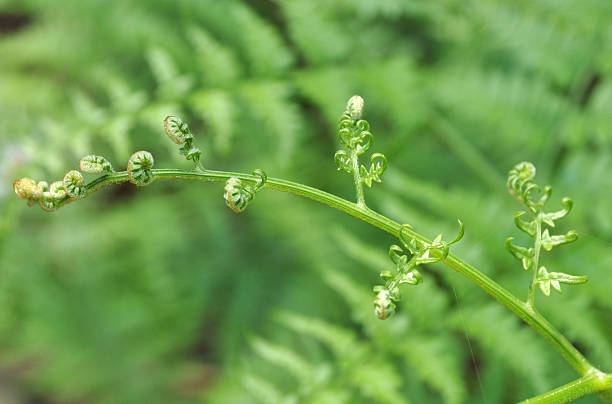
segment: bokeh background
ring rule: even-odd
[[[106,156],[119,169],[134,150],[152,151],[158,167],[189,167],[163,133],[162,120],[168,113],[184,117],[192,127],[206,167],[225,170],[265,169],[268,175],[294,180],[353,199],[351,178],[334,167],[337,121],[350,95],[362,94],[376,141],[374,151],[385,153],[391,163],[382,183],[366,193],[371,207],[429,236],[456,234],[458,217],[466,224],[466,238],[452,249],[519,296],[525,297],[529,276],[502,247],[508,235],[527,243],[511,221],[519,205],[505,191],[505,175],[512,165],[525,159],[536,163],[539,183],[554,183],[553,210],[564,195],[572,195],[576,208],[557,230],[577,229],[581,240],[544,255],[547,270],[589,275],[590,282],[544,299],[538,291],[537,305],[597,366],[612,371],[612,3],[608,0],[384,0],[121,0],[0,0],[0,403],[507,403],[538,394],[576,378],[571,367],[538,335],[482,291],[445,266],[428,266],[422,286],[404,289],[400,314],[382,323],[373,316],[372,289],[382,268],[393,268],[386,251],[395,240],[380,231],[314,202],[272,191],[261,192],[241,216],[224,207],[222,184],[158,180],[149,187],[115,186],[50,214],[16,199],[10,184],[21,176],[53,181],[75,167],[79,158],[92,152]]]

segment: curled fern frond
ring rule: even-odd
[[[251,173],[254,175],[258,178],[255,184],[254,189],[256,191],[257,191],[264,186],[267,181],[267,174],[261,169],[256,169]]]
[[[518,200],[524,204],[529,198],[529,194],[533,189],[540,189],[533,180],[536,174],[536,168],[531,162],[521,162],[516,165],[510,170],[507,181],[507,186],[510,193]]]
[[[379,285],[375,286],[374,290],[376,297],[374,301],[375,311],[375,315],[380,319],[386,319],[396,311],[396,303],[400,298],[399,286],[404,284],[411,285],[417,285],[423,282],[423,276],[417,268],[420,265],[438,262],[446,258],[449,252],[449,246],[461,240],[464,234],[464,224],[459,220],[460,229],[458,234],[452,241],[448,242],[442,240],[442,234],[438,235],[431,243],[422,243],[420,248],[416,247],[416,241],[408,238],[405,231],[410,225],[404,225],[400,228],[399,239],[410,254],[410,258],[401,247],[396,245],[390,246],[389,253],[389,257],[396,266],[395,272],[384,270],[380,273],[380,277],[385,282],[385,286]]]
[[[353,173],[353,168],[351,164],[351,159],[346,151],[342,150],[338,150],[335,154],[334,156],[334,160],[337,166],[338,171],[339,170],[343,170],[349,173]]]
[[[352,120],[348,121],[341,121],[341,127],[338,133],[338,138],[341,143],[358,156],[366,152],[372,145],[374,141],[373,135],[369,130],[369,124],[367,121],[361,120],[355,122]],[[350,121],[350,125],[346,123]]]
[[[578,236],[576,232],[571,230],[561,235],[550,235],[550,229],[544,227],[554,228],[556,220],[564,219],[572,210],[573,201],[566,197],[561,200],[562,209],[554,212],[545,212],[544,207],[552,192],[552,188],[548,185],[542,188],[534,182],[536,171],[535,166],[528,162],[521,162],[513,167],[508,174],[507,186],[511,194],[528,208],[532,216],[531,220],[524,220],[525,211],[520,211],[515,214],[514,221],[517,228],[534,238],[534,246],[529,248],[516,245],[511,242],[514,238],[510,237],[506,240],[505,246],[508,251],[522,263],[522,267],[526,270],[533,269],[532,279],[530,284],[527,301],[530,306],[534,306],[535,298],[535,288],[537,284],[545,295],[549,296],[551,286],[560,292],[560,283],[583,283],[587,278],[559,273],[548,273],[545,267],[540,267],[539,262],[541,249],[551,251],[553,247],[577,241]],[[534,200],[533,190],[540,192],[539,198]]]
[[[382,182],[381,177],[387,167],[387,159],[383,154],[379,153],[373,153],[370,159],[371,164],[369,169],[362,165],[360,168],[360,173],[363,181],[368,187],[372,187],[372,182]]]
[[[194,138],[187,124],[179,118],[175,116],[167,116],[164,120],[164,129],[169,138],[175,143],[182,146],[179,150],[181,154],[183,154],[187,160],[190,160],[194,162],[198,168],[203,169],[201,166],[200,159],[202,152],[200,149],[193,147],[193,142]]]
[[[381,288],[376,292],[376,296],[374,302],[374,310],[376,317],[382,320],[386,319],[396,312],[397,308],[395,303],[391,296],[391,292],[387,289]]]
[[[533,237],[536,233],[537,229],[535,221],[526,221],[521,219],[521,215],[522,216],[528,212],[520,211],[515,214],[514,219],[515,226],[522,231]]]
[[[522,265],[525,270],[527,270],[533,265],[534,249],[532,248],[527,248],[520,246],[516,245],[512,243],[513,237],[508,237],[505,243],[505,247],[507,251],[511,253],[514,257],[522,262]]]
[[[347,110],[351,118],[355,120],[360,119],[362,115],[364,107],[364,99],[358,95],[353,95],[348,101],[347,106]]]
[[[167,116],[164,120],[164,127],[167,134],[170,139],[175,143],[179,145],[184,144],[186,140],[193,137],[187,124],[177,117],[173,116]]]
[[[571,211],[573,207],[573,200],[567,197],[564,197],[561,202],[563,209],[555,212],[546,213],[543,219],[544,222],[554,228],[554,221],[562,219],[566,217]]]
[[[66,190],[65,190],[63,181],[56,181],[52,183],[51,183],[49,187],[49,191],[53,198],[57,200],[59,200],[63,199],[66,195]]]
[[[43,192],[49,191],[49,185],[47,181],[41,180],[43,181],[39,181],[37,185]]]
[[[380,153],[374,153],[370,159],[371,163],[369,169],[365,166],[359,164],[359,156],[368,151],[373,144],[374,138],[371,132],[369,123],[365,120],[361,119],[363,113],[364,101],[360,96],[356,95],[349,99],[346,109],[340,118],[338,132],[338,142],[348,150],[338,150],[334,156],[334,160],[339,170],[343,170],[353,175],[356,188],[357,200],[358,205],[365,207],[365,200],[363,190],[363,183],[371,188],[373,182],[381,182],[381,176],[384,172],[387,166],[387,159]]]
[[[75,170],[71,170],[64,176],[63,181],[63,188],[67,194],[71,197],[75,199],[79,199],[86,196],[86,192],[84,184],[84,180],[83,176],[79,171]]]
[[[93,174],[98,174],[103,172],[112,173],[113,169],[111,163],[107,159],[102,156],[94,155],[87,155],[79,160],[79,166],[82,171]]]
[[[47,191],[48,192],[44,192],[39,200],[39,205],[41,209],[47,212],[52,212],[58,209],[57,200],[51,193]]]
[[[254,185],[242,183],[244,182],[236,177],[232,177],[227,180],[224,189],[225,190],[224,197],[227,206],[236,213],[240,213],[244,211],[259,189],[264,186],[267,180],[267,176],[265,172],[260,169],[253,170],[253,175],[259,177]]]
[[[457,235],[454,239],[449,242],[445,243],[449,246],[458,242],[461,241],[464,236],[465,232],[465,227],[463,223],[460,219],[458,219],[459,229],[459,231]]]
[[[24,177],[17,180],[13,183],[13,187],[15,192],[18,197],[22,199],[33,200],[38,200],[42,195],[43,190],[41,188],[34,180],[26,177]]]
[[[154,159],[152,154],[147,151],[138,151],[131,156],[128,161],[127,170],[130,182],[138,186],[142,186],[150,184],[154,177],[153,178],[152,168],[154,164]]]
[[[240,213],[246,209],[249,201],[253,199],[254,196],[250,189],[237,177],[231,177],[226,182],[224,189],[225,190],[224,197],[227,206],[235,212]]]
[[[59,208],[59,202],[64,199],[67,194],[66,190],[65,190],[63,181],[56,181],[47,186],[45,180],[38,183],[44,191],[38,201],[38,203],[42,210],[49,212],[53,212]]]
[[[45,211],[49,212],[54,211],[58,208],[60,203],[67,195],[63,181],[56,181],[49,185],[47,181],[40,181],[37,183],[32,179],[24,177],[14,182],[13,186],[16,194],[19,198],[27,200],[30,207],[37,204]],[[84,196],[84,189],[81,181],[79,186],[79,172],[75,171],[67,174],[69,183],[74,185],[72,188],[77,198]]]

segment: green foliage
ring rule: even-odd
[[[534,303],[534,289],[537,284],[544,295],[549,296],[551,285],[557,292],[562,293],[560,284],[581,284],[587,282],[587,277],[570,275],[564,273],[550,272],[543,266],[539,267],[539,259],[541,247],[550,252],[556,246],[574,242],[578,237],[575,231],[571,230],[563,235],[550,235],[549,229],[542,230],[544,224],[554,229],[556,220],[565,218],[570,212],[573,206],[573,201],[567,197],[562,199],[561,204],[563,209],[555,212],[547,213],[542,209],[552,194],[552,189],[549,185],[541,189],[534,181],[536,170],[535,166],[527,161],[518,164],[509,172],[507,186],[510,193],[528,208],[533,217],[532,221],[526,221],[520,218],[528,212],[518,211],[514,218],[514,222],[517,228],[534,238],[534,248],[521,247],[512,243],[512,237],[507,239],[505,245],[507,250],[516,258],[522,262],[522,266],[526,270],[533,269],[533,275],[528,297],[528,302],[532,307]],[[535,194],[540,194],[539,198],[534,199]]]
[[[0,0],[0,13],[25,17],[25,24],[0,29],[0,113],[0,373],[11,377],[0,384],[0,401],[7,383],[25,400],[109,402],[253,402],[252,389],[261,389],[263,403],[302,394],[280,371],[256,367],[243,371],[243,361],[255,349],[246,343],[253,333],[329,370],[329,386],[315,398],[321,402],[371,401],[365,393],[336,378],[341,360],[314,337],[302,337],[268,316],[280,306],[302,317],[340,326],[385,365],[373,367],[401,383],[401,398],[416,402],[512,402],[566,383],[574,374],[530,331],[469,282],[437,264],[420,266],[425,282],[402,293],[398,314],[387,323],[373,317],[370,286],[389,263],[385,252],[396,240],[294,197],[261,192],[244,217],[236,218],[222,210],[221,189],[216,192],[160,181],[150,188],[115,187],[49,216],[27,210],[10,194],[10,183],[20,176],[61,180],[23,182],[32,202],[50,211],[67,198],[61,179],[78,158],[100,152],[122,170],[132,151],[148,148],[159,167],[191,167],[162,135],[162,119],[169,114],[186,118],[198,140],[207,167],[230,167],[249,172],[255,167],[344,195],[353,192],[341,176],[332,176],[337,118],[347,97],[359,92],[368,102],[367,117],[375,129],[377,146],[392,163],[377,191],[368,194],[368,205],[387,216],[398,218],[427,235],[452,234],[456,217],[466,223],[467,235],[451,249],[519,296],[524,287],[524,275],[500,246],[513,231],[510,198],[503,191],[504,174],[516,161],[533,160],[541,178],[577,201],[570,217],[556,225],[558,235],[575,228],[582,238],[565,252],[555,249],[546,256],[546,270],[585,274],[590,282],[538,302],[538,308],[599,366],[610,372],[612,346],[610,248],[612,233],[612,195],[604,185],[612,168],[611,135],[612,11],[608,0],[528,1],[336,1],[154,0],[143,2]],[[321,282],[319,268],[348,275]],[[350,279],[361,292],[353,296],[343,280]],[[529,246],[521,233],[515,243]]]
[[[339,150],[335,153],[334,157],[338,170],[343,170],[353,175],[356,189],[357,199],[357,204],[365,208],[365,200],[363,192],[363,184],[371,187],[373,182],[382,182],[380,177],[386,169],[387,165],[387,159],[383,154],[379,153],[372,154],[370,159],[371,165],[369,169],[364,166],[359,164],[359,156],[368,151],[375,139],[369,130],[371,125],[365,120],[361,119],[364,107],[364,101],[362,97],[355,95],[349,99],[345,112],[341,116],[339,124],[338,137],[338,142],[349,151]]]
[[[396,267],[394,273],[390,271],[384,271],[380,273],[381,279],[386,282],[384,286],[375,286],[374,289],[376,296],[374,303],[376,316],[380,319],[385,319],[395,312],[396,308],[395,304],[400,298],[399,286],[403,284],[413,285],[417,285],[423,282],[423,277],[417,268],[419,265],[435,263],[445,259],[448,255],[449,251],[449,246],[461,240],[464,234],[464,228],[463,223],[459,221],[460,229],[459,233],[455,239],[449,242],[442,241],[442,234],[440,234],[430,243],[419,243],[422,245],[417,247],[418,241],[407,237],[404,229],[410,225],[403,225],[400,230],[399,238],[403,245],[411,255],[410,259],[407,255],[399,255],[403,252],[402,248],[396,245],[392,245],[389,250],[389,255]]]

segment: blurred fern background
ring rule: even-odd
[[[530,159],[538,168],[537,182],[554,184],[553,204],[570,194],[576,209],[563,225],[579,231],[580,242],[545,256],[547,269],[589,275],[589,282],[546,299],[538,295],[538,306],[600,369],[612,371],[612,74],[612,3],[608,0],[384,0],[128,0],[0,0],[0,403],[508,403],[541,393],[574,379],[573,370],[536,333],[474,285],[439,264],[427,267],[424,285],[404,290],[399,315],[382,323],[373,315],[372,290],[381,269],[391,266],[386,253],[394,239],[358,221],[312,202],[276,192],[262,192],[242,216],[224,207],[222,185],[158,180],[151,187],[115,186],[50,215],[27,207],[12,194],[11,181],[22,176],[51,180],[60,177],[86,153],[104,154],[120,169],[134,150],[148,149],[155,155],[157,167],[187,166],[163,133],[162,118],[175,113],[191,124],[206,167],[227,170],[265,169],[269,175],[298,181],[353,199],[350,178],[335,172],[336,126],[348,96],[362,94],[377,146],[391,162],[384,183],[366,194],[371,207],[430,236],[455,234],[457,217],[466,224],[466,236],[453,250],[522,298],[527,292],[528,276],[502,246],[506,237],[519,235],[511,220],[519,206],[505,191],[505,174],[517,162]],[[597,402],[596,396],[578,402]]]

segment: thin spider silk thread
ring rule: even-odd
[[[486,404],[487,401],[483,385],[478,368],[471,341],[468,334],[467,329],[462,311],[460,306],[460,302],[455,288],[452,284],[451,286],[457,303],[457,309],[462,325],[465,337],[470,353],[472,361],[473,366],[475,370],[476,376],[483,400]]]

